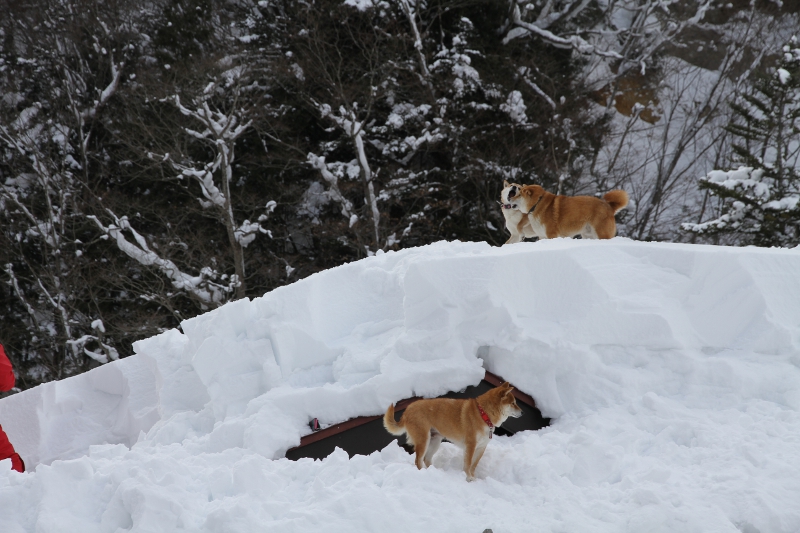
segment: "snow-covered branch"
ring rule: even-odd
[[[328,168],[325,162],[325,158],[309,153],[307,157],[308,162],[314,168],[319,171],[323,178],[328,184],[330,188],[329,191],[326,191],[329,197],[341,205],[341,212],[344,217],[348,219],[350,228],[358,221],[358,216],[352,212],[352,203],[343,196],[338,186],[338,178]]]
[[[111,360],[119,360],[119,355],[118,350],[112,346],[104,342],[105,327],[101,319],[96,319],[91,324],[92,329],[95,331],[95,335],[88,334],[84,335],[77,339],[67,341],[67,345],[72,349],[74,355],[78,356],[81,352],[98,362],[102,364],[108,363]],[[102,353],[90,350],[85,346],[92,342],[96,342],[104,352]]]
[[[114,61],[113,54],[110,55],[110,64],[112,76],[112,80],[101,92],[98,100],[95,101],[93,107],[88,110],[87,114],[90,118],[96,116],[98,110],[107,103],[110,98],[117,92],[121,78],[124,65],[124,62],[117,63]]]
[[[10,283],[14,291],[14,293],[20,301],[25,307],[31,319],[36,326],[37,331],[41,329],[35,311],[26,299],[22,290],[20,289],[18,280],[13,270],[13,265],[9,263],[5,265],[5,271],[9,277]]]
[[[169,98],[178,108],[183,115],[193,118],[205,127],[201,132],[188,127],[182,128],[186,133],[195,138],[211,145],[215,151],[214,161],[203,164],[184,164],[172,161],[173,167],[180,172],[181,176],[192,178],[200,185],[201,191],[206,200],[200,199],[201,205],[207,208],[213,207],[217,209],[218,218],[225,227],[233,254],[236,277],[239,281],[237,288],[237,297],[245,297],[245,265],[243,249],[254,240],[258,233],[271,234],[257,223],[252,223],[247,220],[242,224],[238,224],[235,219],[231,197],[231,182],[233,178],[233,165],[235,158],[235,142],[252,126],[252,119],[242,123],[236,112],[225,113],[211,109],[205,96],[196,99],[191,109],[182,104],[179,95]],[[267,214],[275,208],[267,203]],[[219,183],[215,182],[215,175],[219,175]]]
[[[363,129],[360,123],[357,123],[353,120],[353,130],[358,132],[351,135],[355,143],[358,155],[358,160],[362,170],[362,175],[367,187],[367,196],[373,220],[374,232],[376,247],[379,246],[379,230],[380,214],[375,193],[373,181],[373,175],[368,162],[364,148],[363,137]],[[353,113],[353,119],[355,118]]]
[[[205,208],[216,206],[224,209],[227,203],[227,199],[223,192],[218,188],[214,181],[214,174],[218,169],[222,161],[222,157],[218,154],[214,161],[207,164],[201,169],[185,166],[173,161],[172,165],[175,170],[179,171],[181,176],[193,179],[200,187],[201,193],[206,200],[197,198],[201,205]]]
[[[108,211],[114,220],[113,224],[105,225],[95,216],[86,217],[93,221],[104,234],[111,238],[119,249],[140,264],[146,266],[152,266],[164,275],[168,277],[175,288],[183,291],[205,304],[215,306],[224,303],[238,285],[238,281],[235,276],[231,277],[230,283],[225,286],[211,281],[217,277],[217,273],[212,269],[203,267],[199,275],[193,276],[182,272],[173,261],[163,258],[151,250],[146,241],[131,225],[126,216],[120,218]],[[135,243],[129,241],[125,236],[124,231],[129,232],[134,239]]]
[[[206,126],[206,130],[202,132],[197,132],[189,128],[185,128],[186,132],[200,139],[211,139],[215,144],[224,141],[228,146],[244,133],[252,124],[252,120],[247,121],[245,124],[238,124],[239,118],[235,113],[225,114],[216,110],[212,110],[206,101],[195,102],[198,106],[194,109],[190,109],[182,105],[179,96],[176,95],[171,98],[182,114],[196,119]]]
[[[367,204],[370,209],[373,222],[374,240],[376,248],[380,246],[379,226],[380,220],[380,215],[373,181],[374,175],[369,165],[364,146],[364,124],[356,118],[355,109],[347,110],[343,107],[339,107],[339,114],[334,113],[328,104],[316,104],[323,118],[328,118],[339,126],[352,143],[356,153],[361,177],[365,187],[365,193]],[[326,180],[331,183],[330,179],[323,174]],[[351,216],[351,227],[354,222]],[[324,159],[321,164],[324,168]]]
[[[582,54],[594,54],[604,57],[616,59],[623,59],[622,55],[615,51],[602,49],[588,42],[577,34],[564,37],[557,35],[546,28],[561,17],[540,17],[541,20],[531,23],[522,19],[519,7],[520,6],[513,0],[512,19],[513,26],[507,33],[503,40],[504,45],[512,40],[530,34],[534,34],[551,45],[561,48],[573,49]],[[580,11],[587,6],[589,2],[583,2]],[[575,11],[569,18],[575,15],[579,11]]]
[[[532,81],[528,75],[530,70],[528,67],[521,67],[518,71],[523,80],[530,88],[540,96],[549,104],[552,109],[556,110],[556,104],[536,83]]]
[[[257,222],[250,222],[249,220],[245,220],[235,231],[236,241],[245,249],[249,244],[255,240],[256,236],[260,233],[265,234],[272,238],[272,232],[269,230],[262,227],[260,223],[266,221],[268,217],[268,215],[272,213],[277,205],[276,201],[270,201],[265,205],[266,213],[261,215]]]
[[[411,6],[411,0],[400,0],[401,7],[408,20],[414,35],[414,47],[417,52],[420,66],[424,82],[430,87],[430,74],[424,52],[421,36],[415,18],[416,12]]]

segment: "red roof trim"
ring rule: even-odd
[[[536,408],[535,400],[529,395],[519,390],[518,388],[514,387],[512,393],[518,401],[520,401],[532,407]],[[484,380],[496,387],[501,385],[506,380],[486,370]]]
[[[382,418],[384,415],[377,415],[373,416],[362,416],[351,419],[338,424],[333,425],[321,430],[302,437],[300,445],[297,447],[302,447],[345,431],[373,421]],[[404,410],[407,406],[420,398],[415,397],[403,400],[397,403],[395,407],[396,411]]]

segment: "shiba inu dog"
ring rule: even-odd
[[[418,400],[407,407],[399,421],[395,421],[394,404],[389,407],[384,416],[384,425],[388,432],[397,436],[406,434],[407,442],[414,447],[417,469],[430,466],[433,457],[444,438],[464,449],[464,470],[469,481],[474,480],[475,470],[492,436],[495,426],[499,426],[509,417],[519,417],[522,413],[512,393],[513,387],[505,381],[502,385],[483,394],[477,398],[465,399],[451,399],[443,398]]]
[[[510,194],[517,195],[519,190],[523,189],[523,185],[515,183],[510,183],[504,179],[503,187],[500,197],[500,202],[506,226],[511,235],[505,244],[520,242],[525,238],[532,238],[536,236],[533,231],[527,218],[518,208],[518,204],[508,198]]]
[[[589,196],[577,196],[573,197],[551,194],[538,185],[529,185],[518,188],[512,184],[508,191],[504,190],[509,205],[515,205],[530,226],[533,233],[541,239],[580,235],[584,238],[601,239],[612,239],[616,234],[615,214],[628,205],[628,194],[622,190],[613,190],[605,194],[602,199]],[[518,234],[523,232],[518,228]],[[520,225],[525,225],[521,220]]]

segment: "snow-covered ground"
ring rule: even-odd
[[[0,421],[33,473],[18,474],[0,463],[0,532],[320,531],[526,531],[790,533],[800,531],[800,250],[735,248],[615,241],[558,240],[493,248],[483,243],[442,243],[374,257],[326,271],[251,301],[239,301],[185,322],[181,329],[135,343],[136,355],[73,378],[32,389],[0,401]],[[414,395],[434,396],[479,382],[485,368],[505,377],[536,399],[552,427],[492,440],[478,468],[478,480],[468,484],[461,469],[461,451],[445,443],[429,469],[420,472],[396,443],[373,455],[350,458],[340,450],[322,461],[282,459],[285,450],[299,443],[311,416],[326,424],[383,412],[390,402]]]

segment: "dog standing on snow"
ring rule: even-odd
[[[536,236],[532,229],[527,217],[518,209],[518,205],[512,200],[508,198],[513,189],[515,196],[524,186],[516,183],[510,183],[504,180],[504,187],[501,193],[500,203],[506,226],[511,235],[505,244],[521,242],[525,238],[532,238]]]
[[[602,199],[589,196],[577,196],[571,197],[549,193],[538,185],[519,186],[505,182],[502,194],[505,205],[515,206],[525,220],[519,223],[516,234],[522,235],[524,224],[529,223],[532,232],[541,239],[581,235],[582,238],[607,239],[613,238],[616,234],[615,214],[628,205],[628,194],[622,190],[613,190],[605,194]]]
[[[522,413],[512,393],[513,387],[506,382],[476,398],[466,399],[451,399],[443,398],[418,400],[407,407],[399,422],[395,421],[394,405],[390,405],[384,416],[384,425],[388,432],[396,436],[406,434],[407,442],[414,447],[417,469],[430,466],[432,458],[444,438],[464,449],[464,468],[468,481],[474,480],[475,470],[493,433],[495,426],[499,426],[509,417],[518,418]]]

